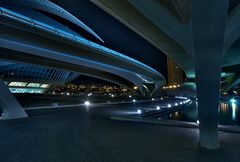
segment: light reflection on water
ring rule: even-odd
[[[237,103],[223,102],[219,104],[219,123],[225,125],[236,125],[240,126],[240,104]],[[175,112],[173,112],[170,114],[162,116],[163,119],[167,119],[178,120],[195,122],[198,120],[197,109],[197,103],[195,102],[194,101],[191,105],[186,108],[183,109]]]
[[[236,107],[237,107],[235,103],[232,103],[232,120],[236,121],[237,120],[236,115]]]

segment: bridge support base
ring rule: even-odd
[[[0,77],[0,92],[1,90],[0,97],[0,105],[3,110],[2,115],[0,118],[2,120],[16,119],[23,118],[27,118],[28,116],[27,114],[21,106],[5,84],[3,80]]]

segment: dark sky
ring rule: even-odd
[[[122,53],[138,60],[152,67],[158,71],[166,78],[167,78],[166,60],[166,56],[159,50],[146,41],[124,25],[101,9],[96,6],[88,0],[51,0],[55,3],[68,11],[78,18],[98,34],[105,42],[103,45],[107,47]]]
[[[119,86],[119,85],[103,80],[96,78],[95,78],[88,76],[83,75],[79,75],[77,78],[70,82],[70,83],[81,84],[96,84],[94,83],[101,84],[115,86]]]

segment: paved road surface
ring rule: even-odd
[[[191,162],[198,161],[202,162],[211,161],[219,162],[224,161],[238,162],[240,158],[240,138],[239,134],[220,132],[220,140],[222,148],[217,151],[207,151],[198,148],[198,129],[170,127],[156,125],[135,123],[111,120],[109,118],[110,115],[129,112],[134,112],[137,107],[126,105],[120,105],[122,106],[85,107],[41,110],[36,110],[28,111],[30,118],[17,120],[5,121],[0,121],[0,162],[151,162],[174,161]]]

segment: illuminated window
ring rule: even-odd
[[[20,87],[24,87],[28,84],[25,82],[10,82],[9,86],[15,86]]]
[[[13,93],[44,93],[44,89],[30,88],[9,88],[9,90]]]
[[[40,83],[30,83],[29,82],[28,87],[40,87]]]
[[[49,84],[43,84],[42,83],[41,88],[48,88],[49,86]]]

